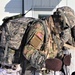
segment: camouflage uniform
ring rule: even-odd
[[[45,20],[45,25],[47,28],[47,41],[45,47],[44,51],[43,49],[42,51],[42,48],[41,48],[44,42],[42,41],[44,41],[44,37],[45,33],[43,25],[40,25],[42,24],[38,22],[33,24],[36,24],[32,26],[34,27],[31,27],[31,28],[28,35],[27,40],[27,42],[24,48],[24,49],[23,53],[26,58],[30,61],[31,65],[38,69],[38,66],[37,68],[36,65],[37,62],[37,65],[41,66],[39,68],[40,68],[44,67],[45,63],[45,60],[49,58],[55,58],[57,54],[58,50],[57,51],[57,46],[52,38],[51,31],[49,28],[48,22],[46,21]]]
[[[45,56],[41,51],[41,46],[43,45],[44,35],[44,30],[43,25],[39,22],[35,22],[37,23],[32,23],[31,28],[28,34],[26,45],[25,45],[23,53],[27,60],[29,60],[31,65],[34,67],[39,69],[41,66],[43,66],[43,64],[42,63],[44,62],[41,62],[40,58],[41,59],[42,57],[42,61],[46,61],[45,60]],[[39,65],[39,66],[38,67],[38,65]],[[41,65],[41,64],[42,64],[42,65]]]
[[[50,51],[52,50],[53,57],[51,58],[55,58],[59,52],[60,53],[62,50],[63,42],[62,42],[60,37],[59,34],[58,28],[56,28],[53,15],[51,15],[47,21],[48,25],[49,33],[50,31],[49,36],[50,40],[49,44],[50,42],[50,46],[49,46],[51,50]],[[50,55],[50,57],[51,57],[51,56]]]

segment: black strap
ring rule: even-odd
[[[46,27],[45,21],[43,21],[44,33],[45,31],[44,37],[43,46],[42,44],[43,48],[42,50],[44,50],[47,44],[48,36],[47,25]]]

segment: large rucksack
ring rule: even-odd
[[[1,31],[0,36],[1,34],[0,39],[1,37],[0,42],[0,64],[4,63],[3,62],[7,64],[8,65],[9,64],[13,64],[13,62],[16,63],[18,63],[20,59],[20,55],[22,48],[21,49],[21,44],[25,42],[22,42],[24,35],[28,25],[30,25],[30,24],[34,19],[35,18],[27,17],[21,17],[19,18],[13,18],[15,19],[11,18],[13,19],[9,18],[11,19],[7,18],[5,19],[3,23],[0,27],[1,30],[0,31]]]

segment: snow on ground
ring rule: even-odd
[[[69,51],[71,54],[71,65],[69,66],[68,67],[70,71],[70,75],[73,73],[71,72],[75,72],[75,50],[71,49]]]

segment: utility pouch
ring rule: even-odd
[[[30,43],[34,48],[39,49],[43,41],[43,34],[40,32],[39,32],[35,34],[34,35],[30,41]]]

